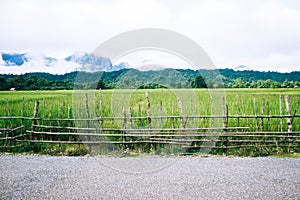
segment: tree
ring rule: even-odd
[[[197,75],[193,81],[191,82],[191,86],[194,88],[207,88],[207,87],[206,83],[204,79],[201,75]]]
[[[8,90],[10,88],[9,83],[7,83],[5,79],[1,77],[0,78],[0,90]]]
[[[244,86],[244,84],[241,78],[237,78],[235,81],[235,84],[237,88],[243,88]]]
[[[97,85],[96,89],[101,89],[99,88],[103,89],[107,89],[106,88],[105,84],[102,79],[99,79],[97,83]]]

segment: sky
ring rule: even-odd
[[[1,26],[0,37],[0,52],[30,52],[34,54],[41,54],[58,58],[63,58],[75,52],[92,52],[102,43],[114,36],[130,30],[145,28],[160,28],[174,31],[186,36],[201,46],[212,60],[217,68],[235,68],[244,65],[254,70],[275,71],[283,72],[300,71],[300,1],[296,0],[192,0],[185,1],[178,0],[93,0],[0,0],[0,22]],[[41,71],[46,70],[42,66]],[[60,63],[62,68],[64,63]]]

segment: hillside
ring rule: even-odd
[[[92,89],[97,87],[108,88],[145,88],[149,87],[188,88],[192,88],[192,83],[198,75],[203,77],[207,86],[210,87],[236,87],[245,88],[243,87],[263,88],[274,87],[272,88],[283,87],[292,87],[299,86],[300,78],[300,72],[283,73],[273,72],[243,71],[235,71],[231,69],[207,70],[202,70],[196,71],[188,69],[167,69],[156,71],[141,71],[134,69],[120,69],[122,70],[107,72],[102,71],[96,72],[72,72],[61,75],[57,75],[46,73],[28,73],[21,75],[4,74],[0,76],[0,90],[7,90],[13,87],[18,90],[41,89],[45,90],[52,89]],[[101,80],[101,86],[99,86],[99,80]]]

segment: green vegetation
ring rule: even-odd
[[[43,125],[50,126],[73,126],[86,127],[86,122],[61,121],[58,119],[78,118],[82,119],[86,118],[85,94],[88,93],[89,109],[90,118],[102,116],[107,117],[121,117],[121,120],[109,120],[102,122],[90,124],[91,127],[97,126],[99,127],[120,129],[122,127],[124,112],[123,107],[128,117],[130,112],[133,117],[147,116],[147,103],[144,89],[137,90],[103,90],[101,99],[99,90],[80,90],[72,91],[68,90],[50,91],[4,91],[0,92],[0,117],[11,116],[23,116],[32,118],[34,109],[34,103],[37,99],[40,102],[38,116],[39,118],[54,119],[54,120],[43,121]],[[218,89],[164,89],[148,90],[151,104],[151,116],[180,116],[179,106],[178,108],[177,98],[181,98],[182,110],[184,116],[201,116],[222,115],[221,95],[225,97],[229,116],[280,115],[279,95],[282,95],[282,113],[285,114],[286,107],[284,99],[285,95],[289,95],[291,114],[300,114],[300,91],[297,89],[281,89],[226,89],[225,91]],[[250,127],[247,129],[238,130],[241,132],[253,132],[257,131],[274,132],[287,131],[287,122],[285,118],[282,121],[282,128],[280,118],[263,119],[235,117],[236,118],[228,118],[227,127]],[[58,154],[62,151],[64,155],[82,155],[88,152],[83,145],[70,145],[40,144],[36,143],[34,147],[34,152],[43,152],[49,154]],[[244,155],[255,156],[275,154],[277,153],[282,154],[291,150],[286,147],[262,147],[259,146],[234,149],[229,149],[227,153],[233,155]],[[212,123],[223,123],[217,119],[207,118],[190,119],[185,120],[186,127],[197,128],[208,128],[212,127]],[[152,128],[181,128],[181,122],[179,118],[174,119],[152,118]],[[0,128],[13,128],[19,126],[24,123],[25,129],[31,128],[32,120],[10,119],[0,119]],[[148,128],[149,124],[147,118],[134,121],[132,123],[133,128]],[[298,117],[293,119],[293,131],[300,131],[300,118]],[[292,151],[299,152],[299,143],[295,140],[294,144],[298,145],[297,149],[292,147]],[[217,149],[211,153],[220,154],[225,152]],[[244,139],[250,140],[254,138],[246,135]],[[107,138],[112,141],[121,139],[122,138]],[[231,140],[236,140],[242,138],[228,137]],[[58,139],[53,136],[49,137],[52,140]],[[108,133],[120,133],[115,130]],[[65,132],[69,132],[70,130],[61,129]],[[269,140],[276,140],[275,136]],[[103,104],[100,107],[100,98]],[[211,103],[211,97],[213,97],[213,103]],[[19,151],[27,151],[26,148]],[[75,135],[72,139],[76,139]]]
[[[169,88],[254,88],[294,88],[300,87],[300,72],[283,73],[271,72],[243,71],[235,71],[230,69],[208,70],[198,70],[198,71],[187,69],[166,69],[158,71],[139,71],[135,69],[122,69],[122,70],[110,72],[96,72],[92,73],[84,72],[73,72],[62,75],[54,75],[46,73],[30,73],[22,75],[0,75],[0,90],[8,90],[11,88],[16,88],[16,90],[69,90],[100,89],[133,89],[142,88],[146,89]]]

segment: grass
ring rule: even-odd
[[[5,91],[0,92],[0,117],[11,116],[18,116],[33,117],[34,101],[40,101],[38,117],[54,119],[61,118],[86,118],[85,94],[88,94],[88,100],[89,114],[90,118],[98,117],[102,116],[107,117],[120,117],[132,115],[134,117],[147,116],[147,104],[145,90],[104,90],[100,98],[100,91],[65,91],[19,91],[15,92]],[[282,95],[282,114],[286,115],[285,95],[289,95],[289,99],[291,114],[300,114],[300,89],[228,89],[224,90],[190,89],[158,89],[156,90],[148,90],[149,94],[151,107],[150,111],[152,116],[180,116],[178,97],[181,101],[182,111],[184,116],[203,115],[201,116],[222,115],[222,102],[221,98],[224,96],[228,110],[228,115],[239,115],[243,116],[256,115],[280,115],[280,100],[279,95]],[[249,127],[249,132],[262,131],[281,132],[280,119],[229,118],[227,127]],[[68,155],[85,154],[85,150],[74,145],[55,145],[43,144],[36,147],[37,151],[53,154],[63,151]],[[228,154],[254,156],[275,154],[287,152],[287,148],[258,148],[245,148],[227,152]],[[152,128],[171,128],[174,123],[174,128],[181,128],[181,123],[179,119],[175,119],[173,123],[171,119],[152,119]],[[195,128],[212,127],[212,119],[208,118],[202,118],[200,119],[189,119],[185,121],[186,127]],[[14,120],[0,119],[0,128],[19,126],[23,122],[20,120]],[[75,123],[55,121],[48,121],[46,125],[77,126],[86,126],[86,122]],[[122,128],[123,120],[103,121],[104,128]],[[133,128],[148,128],[148,122],[146,118],[145,120],[133,121]],[[293,120],[293,131],[300,131],[300,118],[298,117]],[[287,131],[287,122],[284,118],[282,121],[282,131]],[[214,119],[215,126],[222,127],[222,120]],[[31,120],[25,121],[25,129],[31,128]],[[229,141],[241,138],[228,137]],[[215,154],[224,153],[216,150]],[[293,151],[299,152],[299,147]],[[102,126],[101,122],[95,126]],[[255,139],[247,137],[243,139]],[[293,143],[299,146],[299,143],[295,142]],[[131,149],[133,154],[137,153]],[[264,103],[264,111],[262,108]]]
[[[300,158],[300,153],[282,153],[280,154],[276,154],[272,155],[272,157],[283,158]]]

